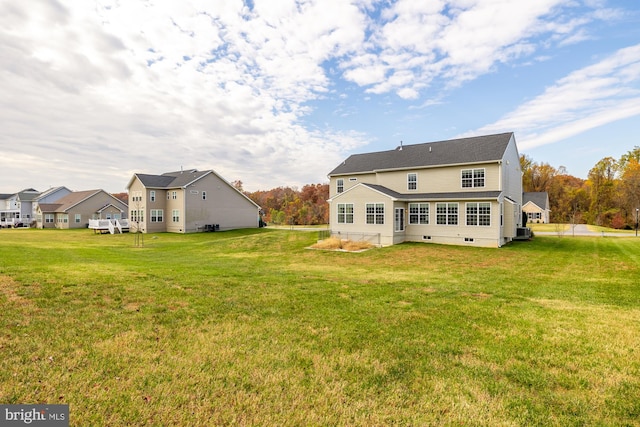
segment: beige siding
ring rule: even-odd
[[[374,183],[381,185],[398,192],[406,194],[417,193],[475,191],[484,191],[499,190],[500,184],[500,180],[499,165],[495,163],[491,164],[486,164],[467,166],[453,166],[433,168],[410,170],[383,172],[378,173]],[[463,169],[485,169],[485,183],[484,187],[474,188],[462,188],[461,174]],[[417,190],[408,190],[408,173],[417,173]]]
[[[168,197],[165,197],[167,210],[166,231],[168,232],[185,233],[185,219],[186,215],[185,208],[185,203],[184,190],[179,188],[167,190]],[[175,210],[179,211],[177,217],[178,221],[173,221],[173,211]],[[173,197],[175,192],[175,198]]]
[[[197,231],[207,224],[218,224],[221,230],[258,227],[258,208],[234,188],[214,174],[209,174],[188,187],[183,195],[186,199],[187,210],[185,227],[187,232]],[[206,201],[202,198],[203,191],[206,191]]]
[[[522,226],[521,214],[522,204],[522,172],[520,164],[519,154],[516,145],[515,140],[513,136],[506,149],[502,162],[503,196],[515,202],[514,212],[515,222],[508,232],[514,236],[516,235],[516,227]]]
[[[341,236],[346,239],[355,240],[362,238],[373,239],[371,240],[379,239],[377,243],[384,245],[390,245],[394,243],[393,222],[393,202],[389,197],[363,186],[359,186],[352,189],[333,199],[330,206],[331,212],[331,218],[330,219],[332,234]],[[366,224],[366,203],[384,203],[384,224]],[[337,222],[338,214],[338,204],[343,203],[352,203],[354,210],[354,220],[353,224],[340,224]]]
[[[518,205],[507,200],[505,200],[503,204],[504,210],[504,222],[503,233],[502,235],[505,243],[511,241],[516,235],[517,224],[519,223],[519,210]]]
[[[143,197],[143,201],[142,205],[145,213],[144,222],[146,231],[150,233],[166,231],[167,225],[171,218],[171,211],[167,212],[167,191],[163,189],[147,189]],[[162,221],[158,221],[156,216],[156,221],[152,222],[151,210],[162,210]],[[155,190],[155,200],[152,201],[151,192]]]
[[[351,188],[360,183],[364,183],[377,184],[375,174],[362,174],[358,175],[349,175],[337,177],[331,177],[330,182],[330,197],[333,197],[337,195],[337,180],[342,179],[344,183],[343,187],[345,192],[346,191]]]
[[[475,191],[496,191],[501,189],[502,180],[500,164],[495,163],[461,166],[453,166],[395,171],[386,171],[375,174],[367,174],[350,176],[332,177],[330,184],[330,196],[334,197],[337,193],[337,179],[343,179],[345,191],[359,183],[379,184],[400,193],[408,194],[417,193]],[[485,169],[485,187],[469,188],[462,188],[462,169]],[[408,173],[417,173],[417,190],[408,190]]]
[[[491,201],[491,217],[490,226],[466,226],[466,204],[476,202],[474,201],[464,201],[458,202],[458,225],[440,225],[436,223],[436,207],[437,201],[433,201],[429,203],[429,224],[425,225],[409,224],[408,213],[407,214],[406,241],[423,242],[445,244],[470,245],[488,247],[496,247],[500,246],[500,210],[498,201]],[[486,200],[479,200],[479,202],[486,202]],[[408,212],[409,204],[407,204],[407,212]]]

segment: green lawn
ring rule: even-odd
[[[318,233],[267,229],[187,235],[158,234],[145,236],[143,248],[134,247],[134,235],[96,235],[89,231],[27,230],[0,230],[0,403],[69,403],[72,426],[109,425],[201,426],[226,425],[294,426],[305,425],[440,425],[529,426],[640,425],[640,239],[539,236],[529,242],[516,242],[500,249],[408,244],[356,253],[309,250]]]

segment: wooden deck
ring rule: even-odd
[[[89,224],[88,228],[93,229],[95,233],[99,233],[103,234],[107,233],[114,234],[124,233],[129,231],[129,223],[127,219],[110,219],[112,220],[104,219],[100,219],[98,220],[89,220]]]

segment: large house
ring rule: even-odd
[[[533,223],[550,223],[550,206],[548,194],[547,192],[525,192],[523,195],[523,212],[527,213],[528,222]]]
[[[155,232],[173,232],[182,233],[259,227],[260,223],[259,211],[260,207],[212,170],[200,171],[192,169],[155,175],[135,173],[128,184],[130,216],[130,231]]]
[[[13,194],[0,194],[0,226],[7,226],[14,225],[21,223],[28,226],[32,221],[32,206],[33,202],[41,193],[33,188],[29,188]]]
[[[56,228],[60,229],[87,228],[89,220],[102,219],[117,220],[127,218],[127,205],[117,198],[103,190],[93,190],[70,192],[51,203],[38,203],[36,220],[38,228]]]
[[[514,133],[499,134],[411,145],[401,145],[393,150],[352,155],[330,172],[330,226],[332,235],[351,240],[367,240],[383,246],[409,241],[494,247],[500,247],[517,237],[518,229],[522,224],[522,173]]]

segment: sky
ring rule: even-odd
[[[636,0],[199,0],[0,0],[0,193],[65,186],[74,191],[101,189],[114,193],[123,192],[134,173],[158,174],[185,169],[214,170],[229,182],[240,180],[248,191],[328,182],[327,174],[351,154],[393,149],[397,146],[514,131],[519,153],[583,179],[602,157],[618,158],[640,144],[640,3]]]

